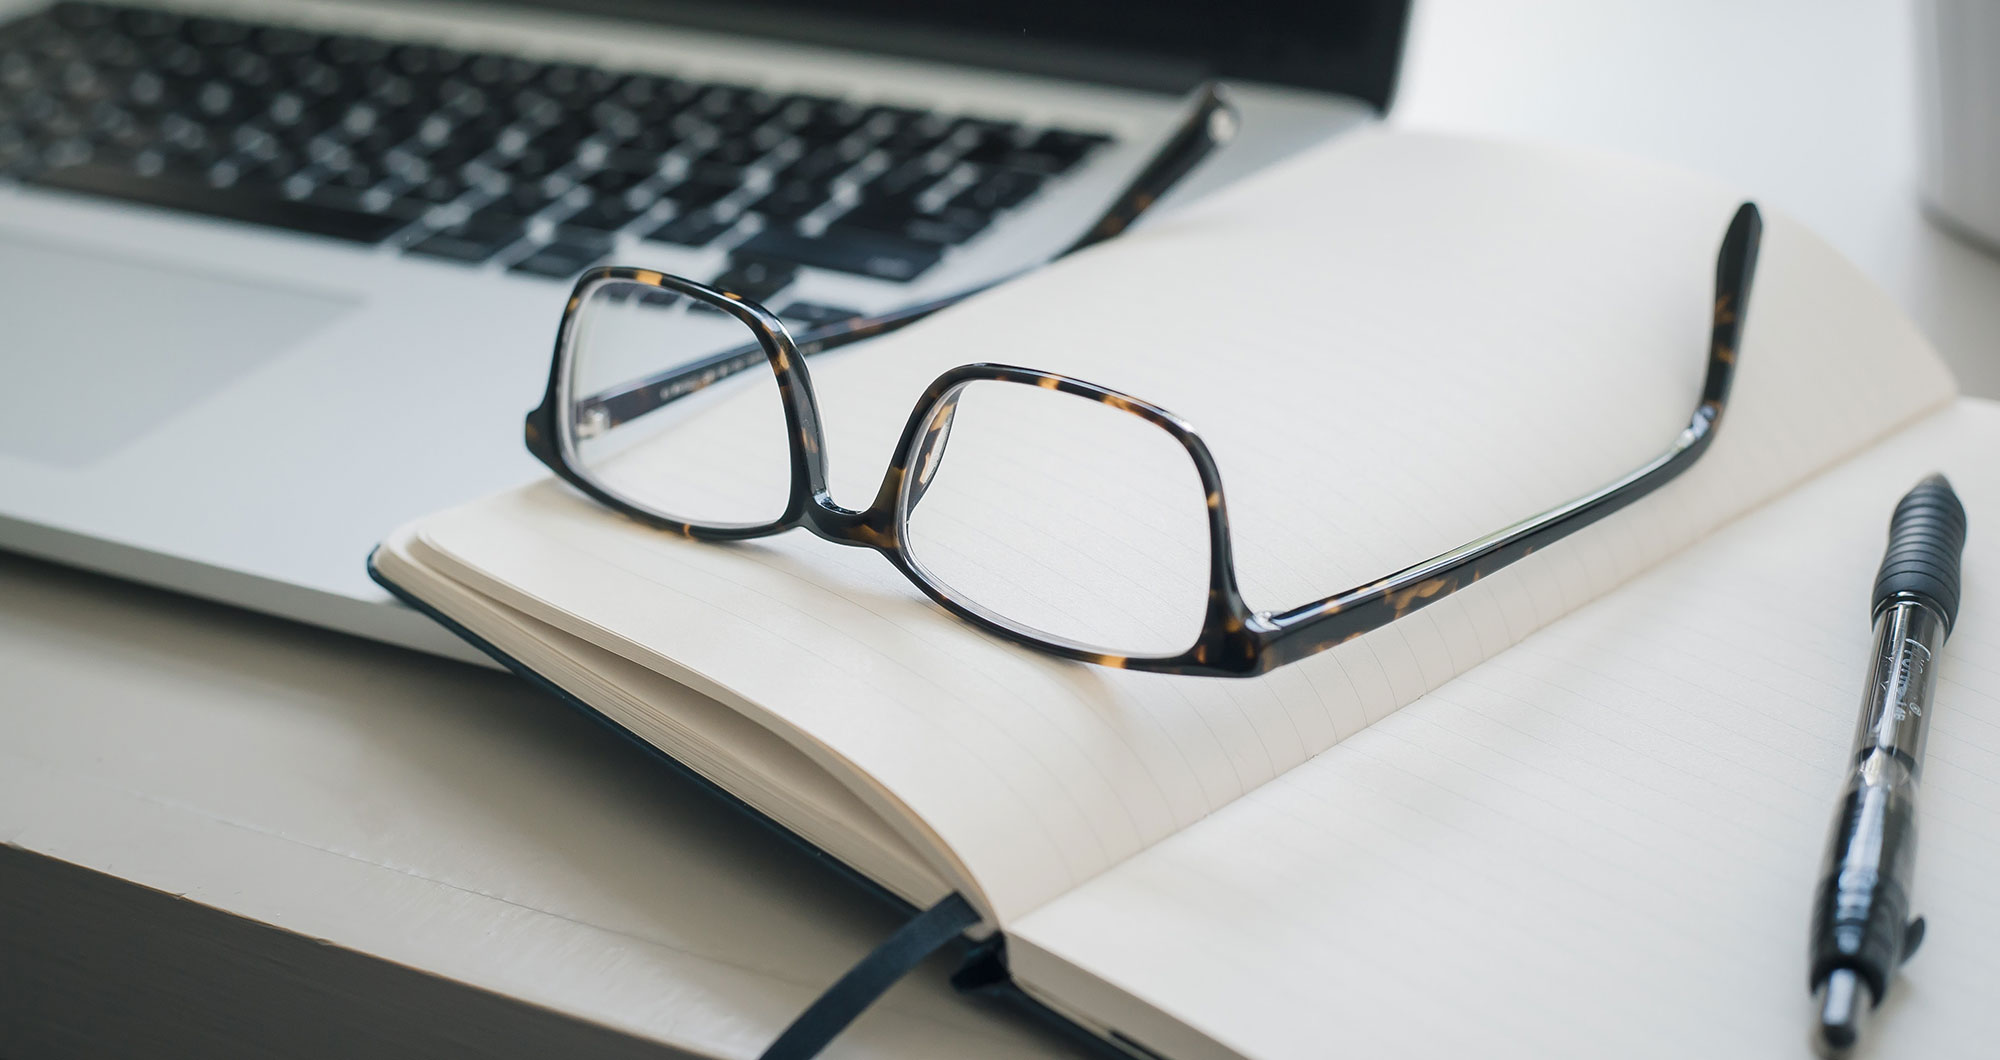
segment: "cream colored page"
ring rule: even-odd
[[[1197,209],[1053,267],[883,342],[814,360],[839,502],[865,506],[896,430],[935,369],[960,361],[1001,360],[1060,370],[1160,401],[1210,436],[1224,481],[1252,606],[1288,608],[1398,568],[1598,486],[1665,448],[1695,405],[1706,352],[1715,251],[1736,199],[1696,179],[1627,161],[1449,139],[1377,134],[1349,140],[1235,188]],[[1158,676],[1064,663],[1001,643],[936,610],[879,557],[794,534],[740,547],[685,542],[610,515],[550,483],[425,521],[422,538],[467,578],[483,570],[583,638],[746,703],[803,747],[834,750],[949,846],[1004,922],[1230,803],[1781,489],[1948,397],[1951,381],[1909,326],[1855,270],[1794,224],[1771,218],[1733,401],[1714,449],[1685,477],[1614,519],[1379,633],[1255,681]],[[1060,504],[1027,485],[1018,505]]]
[[[863,868],[885,887],[915,904],[928,906],[950,891],[918,850],[829,773],[771,731],[729,707],[642,666],[496,602],[429,569],[413,552],[408,536],[400,533],[382,544],[373,561],[392,582],[420,595],[425,601],[639,737],[845,863]]]
[[[1094,1005],[1167,1055],[1490,1057],[1805,1057],[1807,914],[1855,720],[1870,644],[1869,595],[1894,502],[1926,472],[1946,470],[1970,514],[1962,608],[1942,661],[1923,789],[1915,906],[1931,930],[1870,1031],[1869,1057],[1984,1057],[2000,1037],[2000,894],[2000,519],[2000,406],[1967,400],[1922,423],[1413,703],[1370,729],[1009,927],[1014,973],[1029,982],[1062,982],[1064,961],[1209,1035],[1209,1048],[1172,1048],[1176,1027],[1138,1031],[1144,1010],[1102,995]]]

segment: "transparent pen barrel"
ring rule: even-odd
[[[1883,609],[1875,624],[1875,649],[1850,763],[1859,768],[1874,751],[1884,752],[1905,768],[1913,780],[1920,778],[1931,703],[1936,684],[1936,661],[1945,641],[1946,627],[1934,609],[1919,601],[1900,601]]]

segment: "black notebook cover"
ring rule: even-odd
[[[751,823],[771,833],[908,918],[923,912],[867,876],[794,832],[455,621],[383,574],[372,551],[366,564],[370,578],[408,606],[419,611],[523,679],[632,744]],[[1051,1029],[1090,1054],[1110,1060],[1160,1060],[1159,1055],[1117,1034],[1118,1042],[1107,1041],[1061,1015],[1022,991],[1006,973],[1003,937],[997,933],[985,943],[961,940],[962,962],[951,981],[960,992],[996,1001]]]

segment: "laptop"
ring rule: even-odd
[[[411,518],[536,477],[519,425],[543,385],[556,320],[575,274],[596,262],[635,264],[701,279],[757,299],[798,325],[890,310],[972,287],[1047,258],[1088,224],[1172,129],[1192,85],[1220,77],[1240,109],[1240,134],[1174,194],[1192,196],[1377,116],[1389,103],[1405,31],[1408,0],[892,2],[888,0],[632,0],[499,4],[321,0],[147,0],[137,3],[0,1],[0,547],[457,658],[470,651],[369,582],[362,561],[383,533]]]

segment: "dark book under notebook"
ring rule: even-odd
[[[1975,523],[2000,507],[2000,406],[1957,397],[1951,376],[1889,299],[1815,236],[1770,215],[1729,401],[1713,446],[1683,474],[1625,510],[1392,624],[1255,679],[1185,677],[1066,661],[990,636],[931,603],[881,557],[795,533],[731,545],[685,539],[620,515],[553,478],[422,519],[385,539],[370,563],[378,580],[509,665],[914,911],[963,903],[970,958],[960,985],[1009,994],[1114,1053],[1138,1057],[1790,1055],[1801,1048],[1808,893],[1852,722],[1870,579],[1894,499],[1924,472],[1949,473]],[[1716,247],[1740,198],[1699,178],[1621,158],[1383,131],[1343,140],[891,335],[812,358],[836,503],[866,507],[917,397],[942,370],[971,361],[1019,364],[1096,382],[1156,402],[1201,430],[1226,485],[1241,590],[1257,608],[1285,609],[1438,554],[1625,476],[1673,442],[1700,393],[1714,305]],[[1962,1055],[1987,1038],[2000,918],[1983,882],[2000,857],[2000,749],[1991,738],[2000,597],[1974,573],[2000,556],[1975,534],[1932,741],[1924,902],[1933,938],[1890,998],[1880,1055]],[[1142,474],[1079,477],[1097,452],[1050,455],[1032,418],[1010,424],[1011,445],[979,447],[961,413],[939,476],[989,487],[978,568],[1021,600],[1076,601],[1059,563],[1027,560],[1056,535],[1088,563],[1181,562],[1158,542]],[[682,423],[675,453],[729,453],[731,397]],[[615,458],[694,487],[730,488],[721,467],[654,457],[640,444]]]

